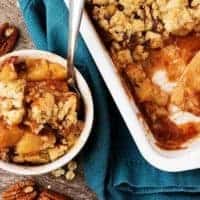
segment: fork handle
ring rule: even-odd
[[[69,23],[68,42],[68,52],[67,56],[68,64],[68,78],[70,78],[73,80],[75,80],[75,76],[74,61],[74,57],[76,45],[76,43],[80,27],[82,15],[84,7],[85,0],[67,0],[69,1],[65,0],[66,4],[70,3],[69,4]]]

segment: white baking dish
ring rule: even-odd
[[[89,50],[95,61],[98,69],[102,76],[117,106],[140,152],[147,161],[152,165],[162,170],[166,171],[175,172],[189,170],[193,169],[200,168],[200,141],[196,140],[191,143],[193,144],[188,144],[188,148],[182,150],[170,151],[162,150],[155,146],[153,137],[149,130],[147,125],[143,119],[142,119],[139,111],[135,104],[134,99],[131,99],[127,94],[123,86],[119,76],[111,59],[108,52],[104,46],[86,12],[84,12],[81,27],[81,33],[83,38],[87,45]],[[68,4],[68,0],[64,0]]]

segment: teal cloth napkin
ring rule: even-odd
[[[142,158],[135,145],[106,88],[101,78],[84,42],[80,37],[78,42],[78,46],[75,57],[76,65],[86,79],[92,91],[95,105],[95,119],[92,133],[86,146],[81,153],[86,181],[91,188],[97,193],[98,199],[119,200],[166,200],[170,199],[177,200],[200,200],[200,171],[196,170],[180,173],[169,173],[163,172],[151,166]],[[63,0],[19,0],[21,8],[29,33],[33,40],[37,48],[50,51],[65,57],[66,53],[67,20],[68,14]]]

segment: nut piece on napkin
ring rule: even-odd
[[[75,172],[78,166],[77,167],[77,162],[72,160],[73,161],[70,161],[67,165],[67,169],[61,168],[55,170],[50,173],[55,177],[60,177],[64,175],[67,181],[71,181],[74,180],[75,176],[76,176]]]
[[[13,50],[17,42],[19,35],[19,30],[14,26],[8,24],[8,23],[4,23],[0,25],[0,56],[1,56]]]
[[[34,181],[32,180],[26,180],[18,182],[10,187],[2,193],[2,199],[5,200],[32,200],[36,199],[37,195],[37,192],[35,188],[36,187]]]

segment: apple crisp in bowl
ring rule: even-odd
[[[0,60],[0,159],[5,163],[15,163],[16,165],[31,166],[45,165],[52,164],[63,157],[71,152],[70,158],[65,159],[65,164],[78,152],[85,142],[89,134],[91,128],[93,115],[91,96],[88,89],[84,84],[80,87],[81,92],[88,93],[83,95],[85,106],[80,106],[79,101],[80,101],[75,92],[71,91],[67,84],[67,71],[64,59],[50,53],[33,50],[26,50],[12,53],[5,56]],[[89,104],[91,104],[89,109]]]

